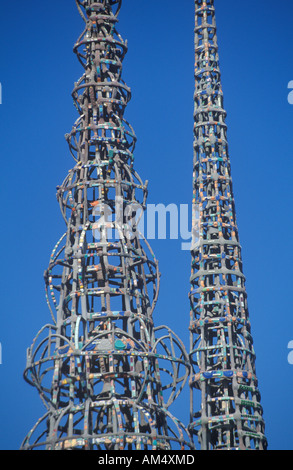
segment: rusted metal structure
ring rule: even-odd
[[[166,327],[154,327],[152,316],[159,290],[159,278],[158,263],[147,241],[138,233],[136,216],[137,208],[146,208],[147,186],[133,169],[133,155],[136,139],[133,129],[125,120],[124,113],[131,96],[130,89],[121,79],[123,59],[127,51],[127,44],[116,30],[121,0],[75,0],[86,27],[74,47],[74,51],[85,72],[75,85],[73,97],[79,116],[67,138],[71,153],[76,163],[58,190],[57,196],[66,225],[66,231],[54,248],[45,277],[48,303],[53,323],[44,327],[37,335],[27,355],[26,380],[37,388],[47,411],[24,440],[22,449],[141,450],[150,449],[157,450],[180,449],[192,446],[187,430],[169,411],[169,407],[182,389],[189,375],[189,360],[181,341]]]
[[[190,381],[192,395],[190,432],[197,436],[201,450],[266,449],[267,443],[264,433],[264,421],[255,367],[255,356],[247,303],[247,295],[235,211],[227,137],[226,114],[224,109],[219,62],[215,15],[214,0],[195,0],[195,44],[194,147],[194,174],[193,178],[194,198],[194,219],[193,223],[194,237],[192,248],[191,305],[191,338],[190,359],[193,370]],[[199,391],[201,392],[201,403],[197,405]]]

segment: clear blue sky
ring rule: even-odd
[[[41,327],[51,321],[44,294],[43,272],[47,267],[52,248],[66,229],[55,196],[56,190],[73,164],[64,137],[77,117],[70,94],[82,70],[71,49],[82,29],[82,23],[73,0],[17,1],[0,3],[0,77],[3,93],[0,111],[1,185],[1,316],[0,339],[2,346],[2,364],[0,368],[0,449],[18,449],[25,435],[45,410],[35,390],[24,382],[22,375],[26,361],[26,350]],[[293,339],[292,284],[292,240],[293,106],[288,104],[288,82],[293,79],[293,5],[291,0],[280,0],[277,6],[274,0],[217,0],[216,5],[222,76],[229,130],[228,134],[238,222],[243,253],[251,320],[257,359],[257,371],[270,449],[293,449],[293,366],[288,363],[288,342]],[[126,0],[120,15],[119,31],[129,42],[129,51],[124,64],[124,78],[134,94],[125,115],[134,127],[138,140],[135,166],[142,178],[150,181],[148,203],[189,204],[192,195],[193,81],[194,54],[193,50],[194,0]],[[190,254],[181,250],[181,240],[152,240],[152,246],[160,262],[162,286],[154,318],[156,325],[169,324],[188,346]],[[185,393],[173,411],[181,420],[188,422],[189,414]]]

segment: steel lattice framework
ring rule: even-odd
[[[194,220],[193,224],[194,236],[192,249],[191,304],[191,343],[190,360],[194,371],[190,381],[193,398],[191,406],[191,423],[189,427],[192,433],[198,434],[198,439],[202,450],[258,449],[263,450],[267,446],[264,430],[263,410],[261,406],[255,367],[255,355],[247,304],[247,297],[235,211],[227,137],[226,114],[224,108],[218,52],[214,0],[195,0],[195,76],[196,86],[194,98],[195,103],[194,120]],[[201,392],[201,411],[196,411],[197,389]]]
[[[158,295],[159,283],[158,263],[147,241],[137,233],[136,206],[146,208],[147,187],[133,168],[133,155],[136,139],[133,129],[124,118],[125,108],[131,97],[130,90],[121,77],[123,59],[127,51],[127,44],[116,30],[117,18],[121,5],[121,0],[76,0],[79,12],[87,25],[73,49],[85,72],[75,86],[72,97],[80,115],[67,138],[71,153],[76,163],[58,190],[57,194],[67,231],[54,248],[48,269],[45,274],[48,303],[54,324],[47,325],[39,332],[27,354],[26,380],[37,388],[48,410],[23,441],[22,449],[96,449],[100,450],[147,449],[159,450],[192,447],[188,432],[180,422],[170,414],[169,407],[184,386],[189,374],[189,359],[180,340],[166,327],[154,327],[152,316]]]

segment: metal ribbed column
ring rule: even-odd
[[[194,155],[194,207],[191,290],[190,296],[191,306],[191,349],[190,356],[193,372],[190,383],[192,395],[190,430],[197,436],[202,450],[265,449],[267,444],[264,434],[264,421],[255,367],[255,356],[247,303],[247,297],[235,211],[227,137],[226,114],[224,110],[217,42],[214,0],[195,0],[195,36]],[[199,394],[201,394],[201,406],[197,406]]]
[[[129,87],[121,80],[122,62],[127,50],[127,44],[116,30],[121,0],[77,0],[77,7],[87,26],[73,49],[85,72],[75,85],[73,97],[79,116],[67,138],[71,153],[76,163],[58,190],[58,198],[67,229],[53,250],[49,267],[45,274],[47,298],[53,321],[39,332],[28,352],[25,379],[37,388],[48,410],[23,441],[22,449],[141,450],[183,449],[191,445],[188,432],[168,410],[187,380],[189,372],[189,360],[181,341],[166,327],[154,327],[152,316],[157,299],[159,286],[158,263],[148,243],[137,230],[138,213],[146,208],[147,186],[133,169],[133,155],[136,139],[133,129],[124,118],[124,112],[131,96]]]

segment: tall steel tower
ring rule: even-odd
[[[202,450],[235,449],[265,449],[267,445],[264,433],[264,420],[255,368],[255,356],[247,303],[247,297],[235,211],[227,138],[226,113],[224,109],[218,53],[214,0],[195,0],[195,79],[196,85],[194,99],[194,167],[193,184],[194,192],[193,207],[194,213],[193,230],[191,290],[190,296],[191,306],[191,346],[190,357],[193,373],[190,381],[192,398],[190,431],[197,435]],[[196,404],[199,389],[201,393],[201,402],[200,411]]]
[[[85,71],[75,86],[73,97],[79,116],[67,138],[71,153],[76,163],[58,190],[57,195],[67,229],[53,250],[48,270],[45,274],[48,303],[54,324],[44,326],[28,351],[25,379],[36,387],[48,410],[24,440],[22,449],[143,450],[182,449],[191,445],[188,433],[178,420],[167,410],[183,387],[189,375],[189,359],[180,340],[166,327],[154,327],[152,316],[158,295],[159,281],[158,263],[148,243],[138,232],[138,213],[146,206],[147,186],[133,168],[133,155],[136,139],[133,129],[124,118],[125,108],[131,97],[130,90],[121,78],[122,62],[127,51],[127,44],[116,30],[121,0],[75,0],[86,27],[73,49]]]

